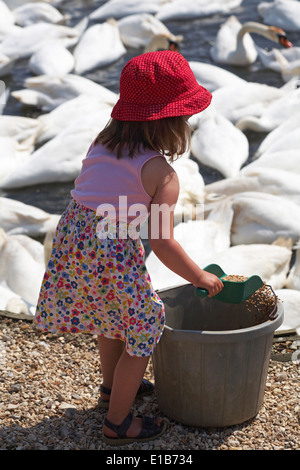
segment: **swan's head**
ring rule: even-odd
[[[183,38],[182,36],[173,36],[173,35],[170,37],[163,34],[159,34],[159,35],[154,36],[145,49],[144,52],[147,52],[163,50],[169,50],[177,52],[179,52],[179,45]]]
[[[270,29],[271,35],[274,35],[274,41],[280,43],[283,47],[288,48],[293,47],[293,44],[287,39],[285,31],[284,31],[280,28],[271,26],[269,29]]]

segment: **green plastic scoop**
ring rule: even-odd
[[[223,290],[212,298],[225,302],[230,303],[241,303],[247,299],[257,290],[264,285],[263,281],[261,279],[258,275],[254,275],[248,278],[247,280],[240,282],[225,280],[222,278],[227,276],[221,268],[221,267],[216,264],[212,264],[205,267],[204,270],[213,274],[220,278],[224,285]],[[200,297],[206,297],[208,294],[208,290],[200,288],[195,288],[195,294]]]

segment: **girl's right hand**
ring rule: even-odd
[[[203,270],[201,270],[201,274],[199,278],[195,284],[192,284],[195,286],[193,287],[197,287],[208,290],[208,297],[211,297],[216,295],[221,291],[224,286],[222,282],[218,277],[213,274],[210,273]]]

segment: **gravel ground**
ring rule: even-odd
[[[1,392],[0,415],[1,428],[0,449],[7,450],[117,450],[106,445],[101,438],[102,423],[106,413],[97,407],[98,394],[101,377],[96,338],[92,336],[43,334],[35,329],[31,321],[15,319],[0,316],[0,388]],[[151,442],[127,445],[126,450],[169,450],[298,450],[300,446],[300,408],[299,365],[291,360],[291,354],[295,348],[287,335],[282,339],[275,337],[266,386],[264,403],[257,416],[246,423],[225,428],[204,429],[188,426],[169,420],[168,430],[162,437]],[[136,400],[133,411],[157,416],[161,415],[157,405],[155,394]],[[147,372],[147,378],[153,381],[153,370],[150,362]]]

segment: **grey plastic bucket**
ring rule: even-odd
[[[157,291],[164,304],[166,312],[166,325],[162,336],[153,355],[154,375],[159,409],[168,417],[184,424],[201,427],[223,427],[238,424],[253,418],[258,412],[263,402],[265,387],[273,340],[274,332],[283,322],[283,305],[278,301],[273,320],[264,318],[252,308],[249,312],[246,302],[239,304],[224,303],[210,298],[195,297],[193,285],[186,285]]]

